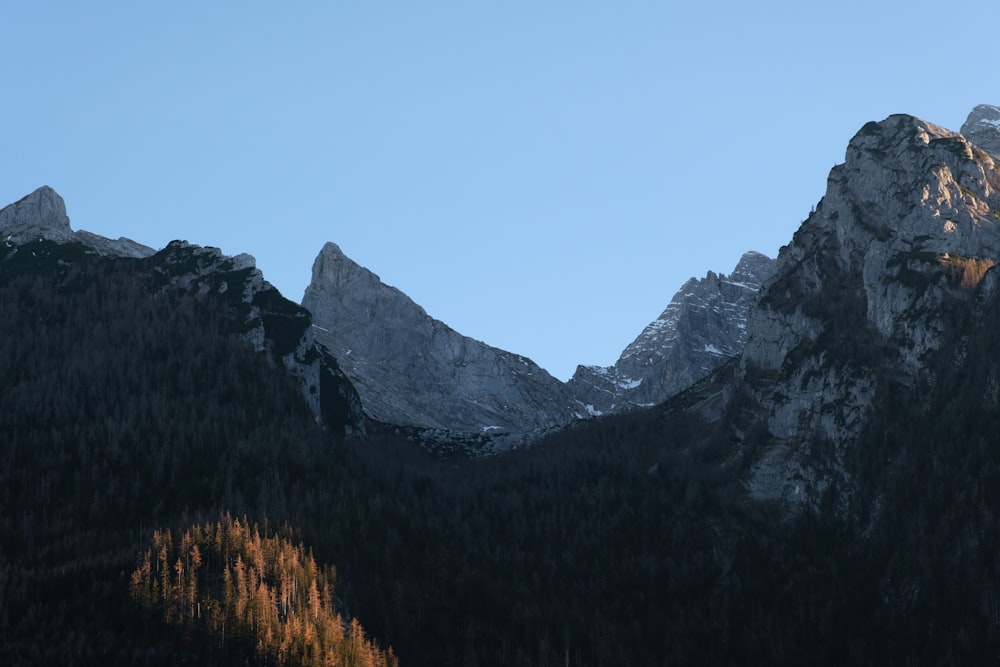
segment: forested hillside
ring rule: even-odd
[[[1000,649],[1000,571],[997,567],[1000,453],[994,388],[1000,372],[990,333],[1000,326],[1000,307],[994,301],[955,300],[949,343],[933,363],[944,370],[939,384],[906,388],[873,366],[891,401],[861,438],[848,463],[856,488],[830,490],[820,504],[806,512],[748,499],[739,480],[767,429],[738,421],[738,408],[712,424],[698,417],[689,392],[654,410],[583,423],[528,449],[482,460],[437,460],[374,424],[366,437],[344,440],[320,428],[293,379],[234,332],[222,295],[151,287],[142,260],[97,258],[75,245],[21,245],[22,264],[0,263],[0,578],[0,664],[304,664],[282,639],[275,649],[242,623],[259,621],[226,598],[226,577],[256,579],[263,596],[282,598],[282,569],[251,568],[258,538],[276,557],[315,563],[317,591],[329,582],[331,594],[320,606],[328,619],[340,618],[345,638],[370,638],[372,659],[391,646],[401,665],[842,664],[986,664]],[[228,522],[239,538],[214,546],[221,522]],[[723,386],[735,367],[728,365],[706,383]],[[733,425],[745,431],[743,450],[733,449]]]
[[[4,664],[58,664],[216,662],[207,642],[167,628],[135,609],[126,592],[139,547],[156,531],[226,510],[255,517],[290,518],[291,495],[301,502],[300,488],[335,486],[341,476],[335,437],[321,431],[292,379],[236,334],[233,306],[216,293],[191,294],[162,283],[149,260],[98,257],[80,245],[41,242],[23,245],[0,261],[0,388],[2,451],[0,478],[0,655]]]

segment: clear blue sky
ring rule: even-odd
[[[9,203],[45,183],[64,195],[73,227],[161,247],[174,238],[253,254],[266,277],[291,299],[300,300],[317,252],[328,239],[460,332],[530,357],[563,380],[581,363],[611,364],[687,278],[712,270],[728,273],[746,249],[776,255],[824,192],[826,175],[843,157],[847,141],[865,122],[903,111],[957,130],[975,103],[999,103],[991,41],[1000,22],[1000,3],[873,0],[830,3],[760,2],[476,2],[42,2],[3,3],[0,48],[0,202]]]

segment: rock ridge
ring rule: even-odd
[[[285,368],[296,380],[305,399],[320,423],[341,434],[364,434],[366,427],[363,412],[356,392],[331,355],[315,338],[310,314],[302,307],[284,298],[263,276],[251,254],[225,256],[219,248],[198,246],[184,241],[172,241],[159,252],[125,238],[113,240],[85,231],[72,231],[63,198],[50,187],[44,186],[0,211],[1,253],[13,258],[23,248],[31,248],[31,263],[51,261],[61,265],[80,260],[80,253],[68,250],[72,246],[84,248],[83,258],[114,257],[135,260],[135,272],[154,290],[176,290],[200,296],[213,295],[231,308],[233,333],[242,336],[256,351],[268,355],[272,362]]]
[[[746,322],[747,312],[762,284],[773,272],[775,261],[761,253],[752,251],[743,255],[730,275],[709,272],[704,279],[689,279],[674,296],[667,308],[627,346],[615,364],[609,367],[579,366],[569,382],[570,390],[585,412],[593,416],[644,407],[660,403],[692,385],[740,353],[746,340]]]
[[[9,243],[18,244],[43,239],[60,243],[75,242],[91,247],[102,255],[133,257],[147,257],[155,253],[153,249],[123,237],[115,240],[82,230],[73,232],[63,198],[49,186],[42,186],[24,197],[0,210],[0,237]]]

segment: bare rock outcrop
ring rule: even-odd
[[[313,314],[317,338],[332,351],[360,393],[365,410],[371,417],[387,423],[469,433],[502,432],[516,434],[567,424],[573,420],[572,401],[564,385],[526,357],[494,348],[457,332],[430,316],[400,290],[382,283],[378,276],[349,259],[334,243],[326,243],[314,263],[312,278],[301,303]]]
[[[977,146],[995,156],[1000,156],[1000,107],[985,104],[981,104],[974,108],[961,128],[961,134]]]
[[[815,501],[832,484],[851,486],[845,454],[864,428],[887,380],[910,388],[933,382],[937,369],[930,361],[953,340],[951,313],[978,298],[984,276],[1000,258],[1000,165],[964,136],[910,116],[896,115],[864,126],[849,143],[845,162],[831,170],[826,194],[778,257],[774,276],[765,286],[747,321],[748,340],[739,363],[740,388],[756,416],[743,421],[765,420],[768,436],[763,451],[758,452],[746,481],[754,497]]]
[[[758,252],[749,252],[744,254],[730,275],[720,275],[710,272],[702,279],[693,278],[683,285],[660,316],[648,325],[624,351],[613,367],[579,366],[568,385],[583,409],[591,414],[605,414],[657,404],[685,389],[740,354],[746,339],[746,319],[748,310],[762,284],[773,272],[774,260]]]
[[[155,253],[153,249],[126,238],[111,239],[82,230],[72,231],[63,198],[49,186],[42,186],[20,200],[0,209],[0,238],[12,245],[42,239],[61,243],[72,242],[81,243],[92,248],[104,256],[147,257]]]

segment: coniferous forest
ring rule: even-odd
[[[279,536],[250,523],[226,515],[213,523],[193,525],[177,536],[169,531],[154,531],[150,547],[141,555],[139,566],[132,572],[130,587],[132,598],[159,615],[164,622],[204,633],[222,658],[234,653],[277,664],[324,665],[330,664],[392,666],[397,664],[390,647],[387,655],[369,642],[356,618],[347,622],[334,608],[336,572],[331,566],[319,567],[313,557],[299,544],[292,543],[287,525]],[[227,640],[237,648],[226,647]]]
[[[954,335],[969,354],[939,361],[945,370],[939,387],[895,387],[893,377],[881,377],[886,403],[851,455],[858,492],[841,496],[835,487],[817,509],[798,513],[744,496],[727,432],[675,407],[684,396],[655,410],[581,423],[527,449],[480,460],[434,457],[376,423],[362,436],[344,438],[318,426],[298,388],[282,369],[234,333],[232,308],[217,292],[190,292],[157,284],[150,260],[101,258],[74,245],[26,245],[36,259],[28,264],[8,254],[0,266],[0,665],[346,664],[453,665],[894,664],[989,664],[1000,654],[1000,448],[1000,418],[981,389],[999,369],[990,333],[1000,322],[1000,308],[955,312]],[[767,433],[749,423],[748,442]]]

